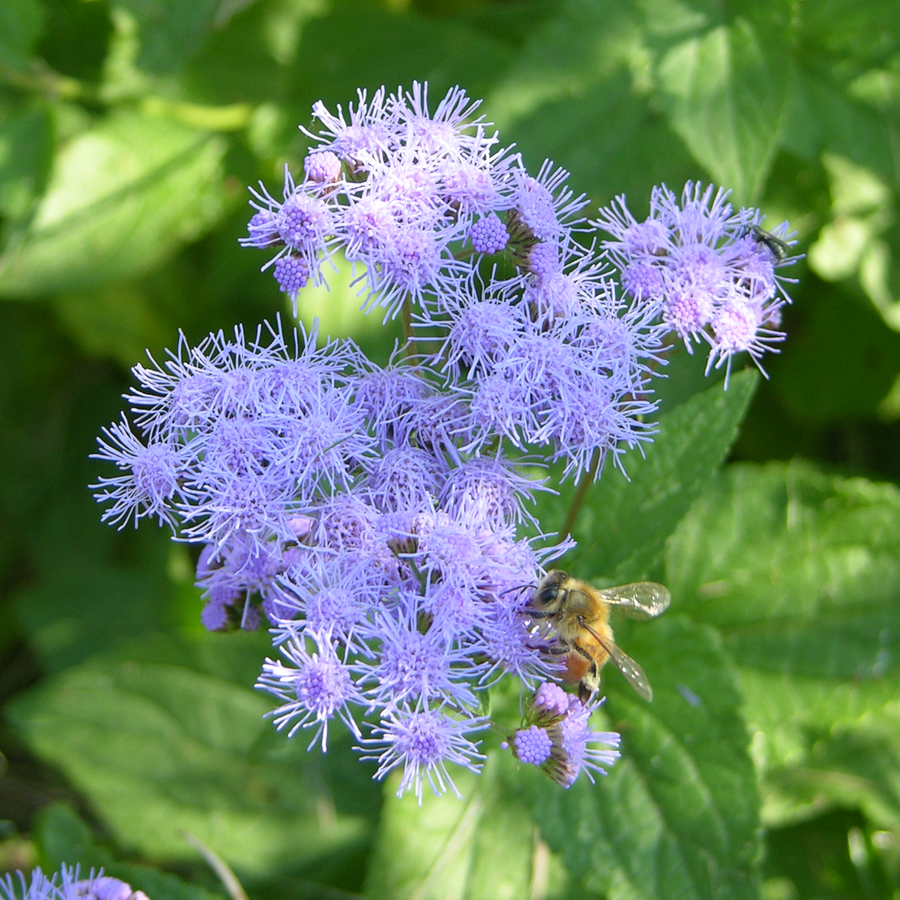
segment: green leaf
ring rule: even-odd
[[[199,886],[190,884],[175,876],[143,867],[114,861],[108,852],[96,846],[89,827],[72,809],[57,802],[42,810],[37,821],[37,835],[42,866],[45,872],[56,872],[64,864],[68,866],[80,865],[82,875],[101,868],[104,874],[125,881],[135,890],[141,890],[154,900],[221,900],[221,894],[213,893]]]
[[[331,784],[322,774],[316,755],[306,753],[306,732],[290,742],[262,718],[275,704],[251,687],[251,677],[236,685],[228,672],[247,671],[247,652],[257,672],[268,642],[267,635],[253,635],[234,643],[230,638],[137,645],[127,659],[122,655],[97,658],[43,682],[38,688],[16,698],[7,710],[8,720],[35,754],[60,768],[106,822],[121,844],[134,847],[151,858],[186,859],[196,856],[178,832],[191,831],[233,866],[250,873],[265,872],[275,865],[312,863],[326,854],[354,846],[368,835],[370,817],[378,812],[377,793],[348,780]],[[329,740],[329,756],[351,760],[364,779],[364,770],[340,734]]]
[[[734,10],[701,2],[682,4],[663,0],[649,5],[648,23],[661,47],[657,70],[661,101],[674,130],[682,137],[694,156],[720,184],[733,189],[736,199],[743,204],[755,198],[761,190],[779,142],[779,132],[786,104],[785,59],[788,55],[785,5],[774,2],[737,4]]]
[[[900,707],[896,702],[896,678],[900,663],[900,490],[896,486],[822,474],[806,464],[734,467],[723,473],[700,499],[672,537],[667,548],[667,583],[673,592],[673,605],[720,629],[725,647],[739,669],[748,723],[755,733],[754,752],[762,771],[776,774],[777,796],[769,803],[768,821],[786,821],[809,808],[809,791],[785,798],[786,784],[803,778],[802,769],[814,766],[813,753],[822,736],[860,735],[859,740],[877,743],[900,734]],[[849,769],[845,774],[869,777]]]
[[[893,734],[874,734],[869,730],[859,730],[811,733],[806,755],[802,764],[788,767],[770,772],[768,780],[768,794],[764,815],[769,826],[809,818],[832,808],[860,809],[876,828],[898,831],[900,827],[900,724],[895,717]]]
[[[69,291],[139,276],[185,242],[196,238],[218,220],[222,211],[221,163],[225,143],[205,132],[163,119],[124,111],[115,114],[89,131],[82,132],[60,151],[53,168],[48,189],[29,227],[12,234],[0,258],[0,295],[29,297],[48,292]]]
[[[815,305],[808,310],[801,325],[793,334],[782,358],[774,359],[772,365],[773,387],[786,409],[798,420],[816,423],[835,423],[849,419],[872,418],[882,400],[888,395],[900,370],[900,334],[889,328],[875,310],[844,291],[826,285],[820,288]]]
[[[227,21],[234,9],[239,8],[220,0],[195,0],[189,4],[175,0],[118,0],[118,4],[134,16],[139,25],[141,46],[138,62],[141,68],[153,73],[167,73],[179,68],[202,46],[218,16],[222,15],[222,24]]]
[[[493,85],[485,101],[486,114],[500,126],[504,142],[514,140],[529,166],[536,168],[548,156],[571,171],[573,187],[588,191],[592,200],[603,202],[624,191],[633,200],[648,198],[650,185],[664,181],[676,185],[695,175],[695,167],[681,140],[660,115],[649,75],[650,57],[637,4],[615,0],[565,0],[547,21],[534,29],[505,76]]]
[[[0,6],[0,65],[15,69],[24,68],[28,63],[28,58],[43,29],[45,10],[39,0],[5,0]]]
[[[501,758],[492,754],[481,776],[455,770],[451,773],[464,799],[450,793],[434,798],[427,789],[423,805],[418,806],[413,795],[387,798],[367,877],[365,896],[382,900],[416,897],[425,900],[514,900],[529,896],[536,831],[518,784],[508,754]],[[397,777],[388,781],[387,791],[396,790]]]
[[[619,470],[608,467],[599,483],[590,489],[572,533],[579,545],[566,561],[566,565],[583,578],[601,577],[618,583],[650,576],[661,557],[665,541],[702,491],[728,451],[759,379],[755,370],[734,375],[726,392],[720,384],[714,385],[661,417],[658,433],[646,448],[644,459],[632,452],[625,461],[628,480]],[[561,518],[541,518],[544,527],[558,526]]]
[[[816,48],[809,59],[802,59],[785,73],[784,80],[787,103],[783,132],[783,149],[817,163],[823,152],[839,155],[879,173],[889,182],[893,181],[893,154],[892,131],[882,111],[851,96],[822,73],[817,55],[820,51]]]
[[[622,732],[622,758],[593,786],[582,775],[568,792],[550,783],[538,786],[535,817],[548,844],[562,855],[570,874],[610,900],[701,900],[726,900],[758,897],[757,874],[760,846],[756,779],[748,751],[749,738],[739,712],[741,697],[714,631],[671,616],[631,632],[627,649],[641,661],[656,689],[652,704],[645,703],[615,674],[604,668],[605,711],[613,728]]]
[[[712,484],[673,537],[667,550],[667,577],[675,599],[698,619],[718,627],[738,665],[763,672],[805,675],[834,681],[880,679],[900,669],[900,611],[895,602],[900,595],[900,490],[891,485],[825,475],[800,463],[762,467],[738,466],[729,469]]]
[[[45,110],[38,108],[25,108],[13,112],[0,121],[0,214],[11,219],[20,219],[28,212],[43,189],[49,169],[52,150],[50,127]]]
[[[296,57],[286,72],[286,104],[292,119],[308,125],[311,104],[321,98],[330,109],[355,101],[358,88],[375,89],[383,85],[390,91],[402,87],[409,90],[413,80],[428,81],[431,110],[450,87],[460,83],[473,98],[481,98],[509,61],[509,48],[505,43],[450,16],[438,18],[422,15],[414,11],[398,13],[371,3],[345,2],[332,5],[328,15],[314,19],[304,26]]]

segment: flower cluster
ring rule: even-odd
[[[603,460],[648,439],[653,427],[644,420],[655,408],[646,386],[651,364],[657,363],[667,326],[657,321],[656,310],[642,299],[625,303],[604,273],[607,263],[573,239],[585,220],[577,216],[587,203],[565,186],[568,173],[546,162],[535,178],[528,174],[520,156],[497,146],[498,139],[474,113],[478,105],[457,88],[450,91],[431,115],[427,107],[427,89],[417,84],[410,93],[359,95],[357,106],[333,116],[318,102],[312,112],[322,127],[304,164],[305,178],[299,183],[286,171],[283,199],[277,202],[261,185],[245,244],[277,249],[272,261],[279,284],[291,297],[310,279],[323,279],[323,267],[338,247],[362,272],[357,279],[369,302],[395,315],[404,302],[415,308],[416,348],[423,365],[444,373],[448,388],[458,398],[454,427],[467,451],[476,453],[501,435],[517,448],[549,447],[549,459],[565,458],[568,473],[577,476],[592,464],[598,474]],[[512,262],[514,275],[498,279],[490,261],[502,253]]]
[[[777,328],[781,320],[781,308],[788,300],[784,290],[784,278],[776,274],[776,268],[793,263],[796,259],[788,256],[787,222],[768,234],[760,228],[761,214],[756,209],[733,210],[725,191],[690,183],[685,186],[680,206],[674,194],[664,186],[653,189],[650,217],[637,223],[621,197],[600,212],[596,225],[616,238],[603,244],[620,273],[622,284],[629,296],[661,304],[662,318],[684,342],[690,352],[693,342],[702,339],[710,346],[707,370],[726,364],[726,382],[734,354],[746,351],[759,366],[759,357],[785,336]]]
[[[133,891],[130,885],[118,879],[102,875],[102,872],[95,876],[93,870],[87,879],[80,879],[77,865],[73,868],[63,865],[60,872],[48,879],[38,867],[31,874],[30,882],[20,871],[16,873],[16,880],[8,875],[0,881],[0,900],[149,900],[142,891]]]
[[[756,359],[770,340],[780,304],[773,254],[783,243],[759,229],[757,211],[732,212],[723,195],[690,187],[680,208],[666,189],[656,192],[650,220],[635,223],[621,200],[596,223],[617,238],[599,248],[581,214],[587,202],[567,188],[567,172],[545,162],[535,178],[475,113],[478,105],[456,87],[429,113],[426,88],[415,84],[410,92],[359,94],[358,104],[332,114],[319,102],[312,111],[319,125],[300,180],[287,171],[280,201],[260,185],[245,245],[271,250],[275,278],[293,301],[304,284],[324,282],[329,261],[338,251],[351,261],[367,307],[403,314],[406,342],[385,367],[372,364],[351,341],[319,341],[316,330],[286,336],[279,323],[248,337],[237,327],[233,339],[219,332],[192,348],[184,338],[165,361],[134,368],[139,385],[126,396],[132,412],[105,430],[97,456],[120,470],[95,484],[106,520],[122,526],[148,516],[171,527],[176,539],[200,545],[197,580],[204,593],[203,623],[211,630],[255,627],[266,618],[278,653],[266,660],[257,686],[279,698],[273,721],[290,735],[306,729],[325,751],[332,721],[343,721],[363,757],[378,762],[376,778],[400,768],[400,791],[455,790],[447,763],[478,770],[482,756],[475,735],[489,727],[484,692],[507,673],[536,693],[523,727],[509,741],[514,753],[568,787],[582,768],[602,770],[617,752],[586,749],[591,741],[615,748],[618,738],[587,729],[592,709],[549,683],[561,666],[528,614],[534,586],[568,544],[548,545],[533,515],[537,465],[561,460],[564,477],[600,477],[603,462],[653,437],[651,382],[672,331],[689,341],[703,335],[711,344],[711,366],[746,348]],[[752,337],[739,331],[744,320],[755,322]]]
[[[593,783],[592,770],[604,774],[619,756],[620,735],[613,732],[594,732],[589,727],[590,716],[602,701],[585,704],[577,697],[567,693],[554,682],[544,682],[538,688],[525,712],[522,725],[505,744],[520,761],[538,767],[564,788],[570,787],[582,769]],[[592,743],[605,745],[603,749],[587,746]]]
[[[402,761],[404,784],[420,796],[424,779],[439,789],[453,785],[443,765],[448,760],[477,768],[478,752],[466,735],[489,725],[478,713],[480,693],[507,671],[530,683],[548,676],[554,667],[530,633],[526,611],[537,572],[564,547],[541,547],[516,535],[542,483],[525,477],[500,453],[466,454],[435,409],[445,399],[412,362],[381,368],[366,360],[351,342],[317,344],[315,332],[291,343],[274,327],[248,340],[239,328],[231,340],[219,332],[192,349],[184,339],[165,363],[134,368],[140,385],[128,395],[132,415],[107,429],[97,457],[116,464],[122,474],[99,481],[97,497],[110,503],[104,517],[121,524],[148,516],[170,525],[177,539],[203,544],[196,573],[207,600],[201,617],[209,629],[256,628],[262,614],[269,620],[282,660],[267,660],[258,684],[284,701],[274,714],[278,728],[315,727],[314,741],[326,748],[329,721],[337,717],[347,725],[364,753],[379,759],[381,776]]]

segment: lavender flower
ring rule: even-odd
[[[620,197],[593,222],[613,237],[599,246],[582,214],[587,202],[568,185],[568,173],[546,160],[535,177],[477,113],[479,104],[455,87],[430,112],[427,85],[414,83],[410,91],[359,93],[355,104],[333,113],[317,102],[302,179],[286,170],[279,200],[260,184],[243,245],[266,251],[277,282],[293,302],[307,283],[323,283],[328,263],[339,252],[351,261],[363,308],[403,314],[405,340],[384,368],[369,361],[350,341],[319,342],[317,330],[285,335],[279,323],[248,337],[218,332],[192,348],[184,338],[164,362],[134,367],[139,386],[126,396],[131,412],[105,430],[96,457],[119,470],[94,485],[108,520],[122,526],[150,516],[172,528],[174,538],[202,546],[196,577],[205,597],[202,621],[211,631],[254,627],[265,618],[281,659],[267,658],[256,686],[276,696],[275,727],[292,735],[306,728],[326,751],[329,725],[340,719],[381,777],[401,768],[400,792],[456,791],[448,765],[480,769],[477,734],[487,728],[485,691],[507,674],[535,693],[509,745],[520,760],[539,767],[567,788],[582,770],[603,772],[617,756],[618,735],[589,730],[596,704],[586,705],[557,686],[562,664],[527,617],[532,591],[549,563],[572,545],[550,543],[532,514],[535,492],[547,488],[534,469],[559,460],[564,478],[601,477],[605,459],[624,467],[622,454],[653,439],[653,381],[673,333],[691,349],[701,340],[709,346],[708,367],[730,368],[735,354],[746,351],[755,361],[783,336],[777,330],[784,294],[782,230],[765,239],[757,210],[732,211],[725,192],[688,184],[680,202],[665,187],[654,190],[649,219],[638,223]]]
[[[95,876],[92,870],[87,880],[79,878],[79,866],[71,867],[63,865],[59,873],[55,873],[51,878],[47,878],[39,867],[33,870],[29,881],[22,872],[16,872],[15,881],[10,874],[0,880],[0,900],[149,900],[142,891],[133,891],[130,885],[118,879],[103,875],[102,871]]]
[[[746,207],[734,213],[725,190],[689,183],[685,187],[680,205],[667,187],[654,188],[648,220],[638,223],[621,198],[602,210],[596,224],[614,237],[603,245],[620,270],[623,285],[632,297],[660,301],[663,321],[683,340],[689,352],[700,339],[710,346],[707,369],[726,367],[726,386],[734,355],[746,351],[764,374],[759,358],[785,335],[777,330],[781,306],[790,301],[784,290],[785,279],[775,269],[793,263],[797,258],[772,253],[759,228],[760,211]],[[786,246],[787,223],[783,223],[771,237],[778,247]]]
[[[604,774],[619,756],[618,748],[620,735],[610,732],[594,732],[589,727],[589,718],[603,700],[586,704],[574,696],[567,694],[556,684],[547,682],[539,687],[525,713],[522,725],[504,744],[522,762],[538,767],[561,786],[568,789],[582,770],[593,783],[592,771]],[[604,748],[588,747],[592,743],[603,744]]]
[[[375,777],[381,779],[396,767],[402,766],[403,771],[397,797],[412,789],[421,805],[425,780],[436,794],[441,794],[448,790],[461,797],[445,765],[449,762],[479,773],[483,756],[477,752],[477,745],[466,737],[467,733],[485,726],[488,720],[482,718],[456,720],[440,709],[428,709],[420,711],[405,710],[389,714],[381,724],[373,729],[373,737],[363,740],[367,755],[362,759],[374,759],[380,764]]]

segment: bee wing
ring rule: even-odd
[[[657,617],[667,609],[670,603],[671,597],[669,590],[663,585],[653,582],[639,582],[597,590],[603,601],[622,610],[624,614],[631,618],[642,619],[648,619]]]
[[[653,692],[646,674],[640,665],[623,651],[612,641],[600,634],[586,623],[584,626],[604,648],[615,665],[641,697],[650,702],[653,697]]]

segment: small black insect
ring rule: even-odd
[[[788,244],[780,238],[756,225],[751,225],[748,230],[748,234],[758,243],[766,247],[772,255],[774,261],[777,264],[783,263],[790,253],[790,248]]]

